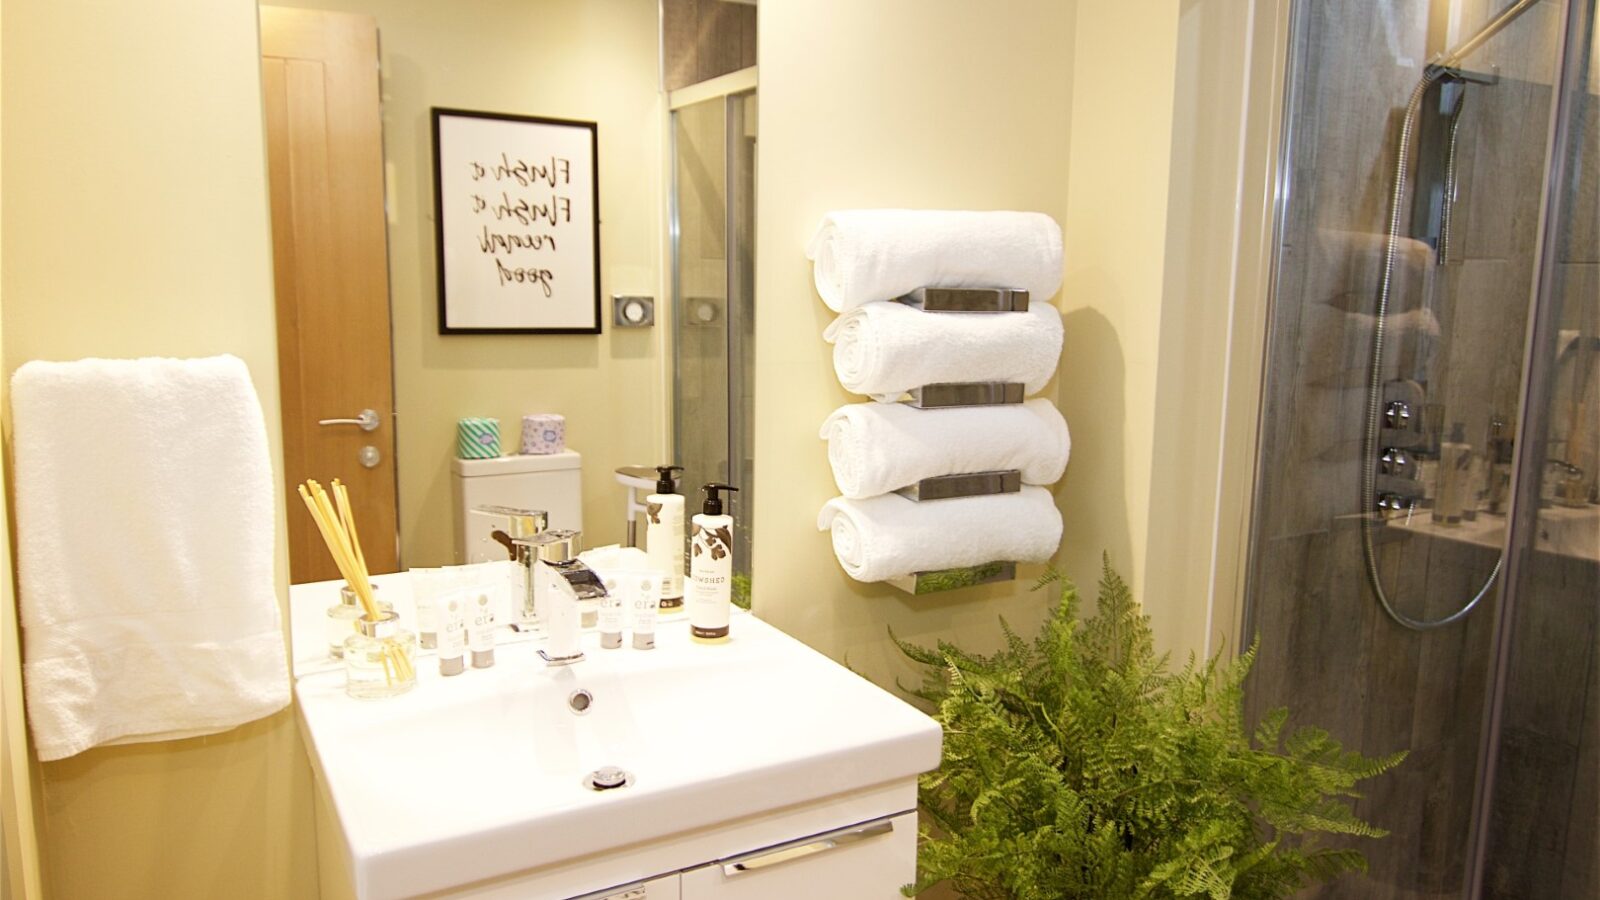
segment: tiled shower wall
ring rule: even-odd
[[[1308,897],[1425,898],[1458,896],[1462,891],[1497,593],[1459,624],[1423,634],[1404,630],[1384,616],[1364,579],[1358,526],[1362,427],[1371,340],[1401,112],[1430,52],[1429,23],[1459,15],[1464,37],[1489,17],[1489,2],[1447,5],[1419,0],[1328,0],[1302,4],[1296,21],[1288,154],[1290,190],[1281,239],[1265,394],[1247,626],[1261,647],[1250,696],[1253,714],[1287,704],[1292,723],[1320,725],[1369,755],[1409,750],[1405,764],[1370,784],[1357,810],[1393,834],[1384,840],[1352,842],[1370,857],[1370,875],[1344,878]],[[1492,414],[1513,420],[1517,411],[1561,4],[1541,3],[1475,54],[1467,67],[1497,73],[1496,85],[1469,87],[1461,120],[1455,263],[1437,267],[1431,248],[1403,239],[1395,267],[1387,377],[1423,382],[1428,402],[1444,404],[1444,427],[1459,420],[1477,450]],[[1510,706],[1523,695],[1561,695],[1561,709],[1530,701],[1508,715],[1497,820],[1524,841],[1491,860],[1491,889],[1506,897],[1596,897],[1593,820],[1599,807],[1592,776],[1580,784],[1581,759],[1596,769],[1596,590],[1592,564],[1544,555],[1519,631],[1547,644],[1517,655]],[[1464,604],[1489,575],[1498,554],[1467,542],[1391,530],[1379,535],[1379,563],[1390,597],[1411,616],[1437,619]],[[1596,237],[1592,217],[1578,224],[1562,255],[1572,328],[1597,333]],[[1587,790],[1587,802],[1553,802]]]

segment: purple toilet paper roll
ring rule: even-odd
[[[563,416],[555,414],[534,414],[524,416],[522,422],[522,432],[521,453],[525,455],[542,455],[562,452],[565,448],[565,422]]]

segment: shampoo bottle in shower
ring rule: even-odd
[[[1453,424],[1449,439],[1441,443],[1438,461],[1438,485],[1433,513],[1433,521],[1440,524],[1453,525],[1461,523],[1466,505],[1471,501],[1473,492],[1472,477],[1472,457],[1471,446],[1466,442],[1464,424],[1459,422]]]
[[[701,514],[693,516],[691,536],[691,575],[686,595],[692,640],[705,643],[718,643],[728,640],[731,599],[733,517],[723,513],[722,491],[737,491],[735,487],[719,483],[708,483],[702,488],[706,496]]]
[[[682,471],[681,466],[657,465],[658,477],[656,492],[646,496],[646,549],[650,566],[663,574],[662,592],[660,606],[669,611],[683,606],[685,561],[684,497],[676,492],[673,472]]]

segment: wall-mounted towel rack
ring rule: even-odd
[[[922,287],[896,299],[901,303],[929,313],[1021,313],[1029,309],[1029,291],[1009,288],[946,288]],[[918,409],[1022,404],[1026,395],[1025,384],[1006,382],[956,382],[925,385],[908,391],[903,403]],[[914,501],[933,501],[950,498],[1019,492],[1021,488],[1020,470],[929,477],[895,492]],[[889,580],[890,584],[914,596],[1016,579],[1016,563],[1000,561],[975,566],[920,572]]]
[[[922,595],[986,584],[1016,580],[1016,562],[998,561],[975,566],[920,572],[888,580],[888,583],[912,595]]]
[[[923,501],[1019,492],[1022,484],[1020,470],[1009,470],[940,476],[923,479],[914,484],[899,489],[894,492],[914,501]]]
[[[1029,307],[1029,291],[1019,289],[999,288],[965,289],[923,287],[896,299],[900,303],[930,312],[1026,312]]]

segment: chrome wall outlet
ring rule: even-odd
[[[655,322],[654,298],[649,296],[613,295],[613,323],[617,328],[651,327]]]

